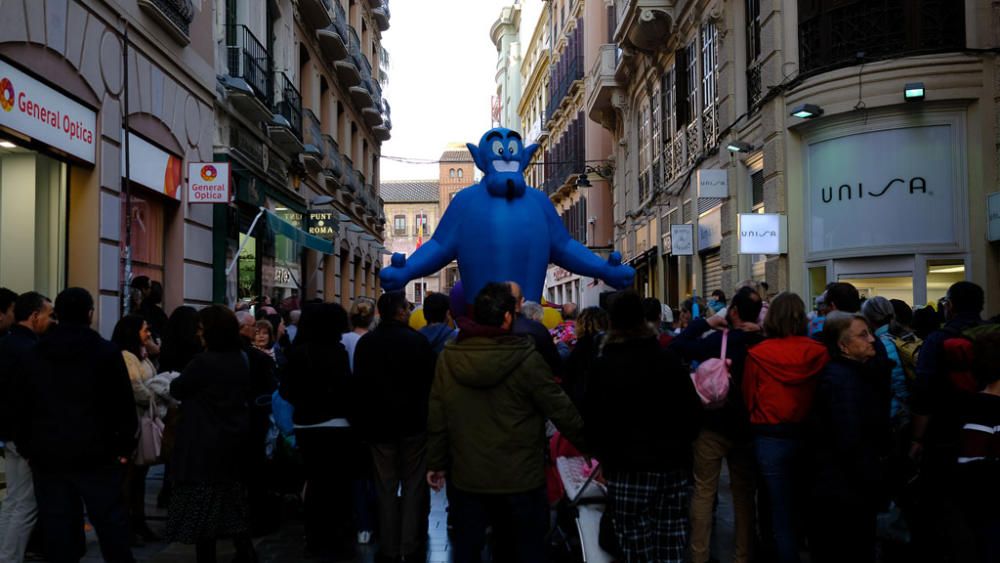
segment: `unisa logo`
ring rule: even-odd
[[[205,165],[201,170],[201,176],[205,182],[210,182],[214,181],[217,177],[217,171],[215,167],[211,165]]]
[[[15,97],[13,85],[8,78],[4,77],[0,82],[0,107],[6,112],[10,112],[14,105],[14,97]]]

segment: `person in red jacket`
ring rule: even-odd
[[[808,337],[805,305],[800,297],[793,293],[781,293],[772,301],[764,321],[765,341],[750,349],[744,370],[743,390],[753,432],[754,452],[770,507],[770,521],[773,538],[765,538],[766,543],[773,542],[774,560],[780,563],[799,563],[797,523],[801,521],[794,500],[799,497],[796,483],[800,477],[799,466],[805,439],[804,420],[810,409],[817,384],[817,376],[829,360],[828,352],[822,344]]]

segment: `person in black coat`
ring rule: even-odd
[[[44,530],[45,554],[50,562],[78,561],[81,556],[81,526],[85,505],[87,517],[99,534],[102,555],[106,561],[131,562],[130,534],[121,495],[125,466],[135,450],[138,425],[132,389],[124,359],[117,347],[90,328],[95,303],[89,292],[82,288],[68,288],[57,296],[54,308],[60,323],[52,328],[25,357],[18,388],[15,433],[18,449],[32,468],[40,522]]]
[[[362,428],[363,435],[370,443],[374,464],[380,528],[380,556],[389,558],[412,557],[425,549],[425,543],[429,505],[429,489],[426,480],[426,438],[429,396],[434,374],[436,357],[427,338],[407,325],[409,308],[404,292],[387,292],[376,303],[382,321],[377,328],[361,337],[355,351],[354,370],[365,392],[367,413]],[[402,500],[397,499],[397,489],[402,483]]]
[[[762,305],[761,297],[753,288],[740,289],[733,298],[725,317],[694,318],[686,328],[671,341],[670,348],[689,362],[700,362],[720,357],[724,332],[717,330],[703,338],[704,333],[712,329],[727,328],[726,358],[731,359],[729,392],[722,407],[706,410],[703,425],[693,445],[693,466],[694,490],[691,505],[691,550],[693,563],[704,563],[709,560],[712,526],[723,457],[728,462],[735,517],[735,561],[749,561],[754,528],[755,468],[749,417],[742,395],[743,369],[749,348],[764,339],[757,322]]]
[[[514,281],[507,282],[515,299],[516,305],[516,314],[511,331],[513,335],[529,336],[533,339],[536,349],[543,357],[555,376],[560,377],[563,371],[562,359],[551,335],[542,323],[528,318],[521,311],[524,299],[520,286]]]
[[[357,463],[365,453],[352,425],[359,410],[356,380],[350,373],[347,351],[340,342],[341,334],[348,329],[347,312],[338,304],[308,304],[303,307],[298,332],[288,355],[288,362],[283,370],[280,393],[294,408],[293,418],[296,439],[301,449],[307,483],[304,502],[306,551],[312,555],[337,559],[350,558],[355,552],[355,527],[352,514],[352,483],[357,473]]]
[[[610,314],[611,328],[601,354],[595,363],[584,401],[585,438],[594,455],[601,461],[607,480],[615,533],[625,561],[681,562],[686,556],[688,478],[691,464],[691,444],[701,425],[701,405],[690,378],[677,355],[660,347],[655,334],[644,320],[641,298],[632,291],[625,291],[613,302]]]
[[[565,365],[564,373],[561,385],[579,411],[583,409],[583,403],[593,366],[600,352],[600,346],[605,337],[608,326],[608,316],[606,311],[598,307],[587,307],[579,315],[575,324],[576,344],[570,352]]]
[[[218,537],[232,537],[237,551],[237,561],[246,562],[257,560],[250,538],[245,472],[249,455],[251,385],[248,366],[240,347],[238,322],[232,311],[219,304],[201,309],[199,316],[206,351],[194,358],[170,386],[170,394],[181,403],[176,442],[170,468],[174,485],[168,513],[167,532],[171,540],[196,544],[197,561],[213,563],[216,559],[215,546]]]
[[[826,318],[823,335],[832,359],[821,372],[810,416],[812,461],[811,542],[813,561],[824,562],[857,561],[861,563],[875,561],[876,516],[886,503],[884,475],[886,459],[891,449],[891,425],[889,413],[890,383],[883,370],[869,361],[876,356],[875,339],[865,318],[859,314],[833,312]]]

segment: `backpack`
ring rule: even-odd
[[[700,363],[691,375],[696,392],[706,408],[713,409],[723,406],[729,392],[731,375],[730,370],[731,360],[726,358],[726,353],[728,337],[728,329],[723,331],[720,358],[712,358]]]
[[[944,329],[947,335],[942,345],[948,381],[953,388],[959,391],[973,393],[978,392],[978,385],[972,370],[974,362],[973,345],[974,340],[984,335],[1000,331],[1000,324],[992,323],[982,323],[962,330]]]
[[[893,342],[898,352],[899,360],[908,380],[912,382],[916,379],[916,367],[920,351],[924,341],[911,333],[903,337],[893,337]]]

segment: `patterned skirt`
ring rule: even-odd
[[[205,540],[234,536],[249,533],[249,512],[247,494],[244,485],[234,482],[218,483],[179,483],[175,485],[171,495],[167,524],[167,536],[171,541],[192,544]]]

